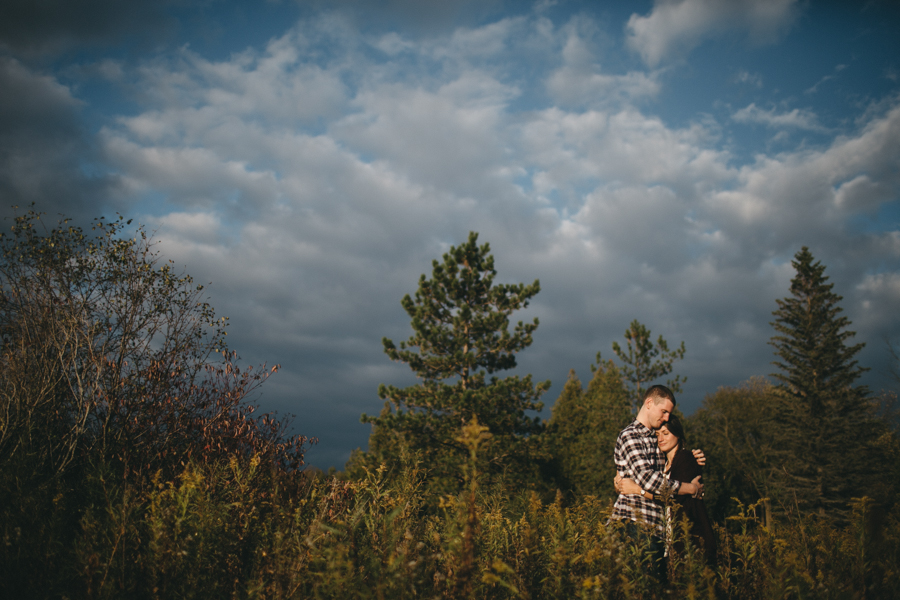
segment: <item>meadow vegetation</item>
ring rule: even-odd
[[[492,290],[493,266],[486,247],[470,242],[448,253],[415,299],[406,297],[416,335],[399,348],[384,340],[389,357],[408,362],[428,376],[420,389],[382,387],[385,410],[374,419],[370,451],[355,453],[345,472],[323,473],[305,468],[304,452],[314,440],[292,433],[289,421],[255,413],[257,389],[274,370],[242,368],[225,343],[225,324],[202,299],[202,288],[158,258],[142,230],[128,238],[125,221],[98,222],[90,235],[65,222],[46,230],[38,214],[26,213],[1,240],[0,327],[3,375],[0,385],[0,598],[374,598],[735,598],[890,598],[900,587],[900,508],[896,496],[898,442],[894,396],[861,390],[827,395],[839,407],[855,401],[853,426],[837,436],[849,464],[876,463],[845,487],[815,491],[832,480],[808,476],[821,468],[840,468],[827,439],[817,439],[825,463],[807,462],[793,471],[783,465],[786,431],[771,428],[787,392],[762,378],[712,394],[686,424],[693,446],[703,446],[709,459],[707,496],[719,541],[717,563],[712,569],[676,517],[673,535],[685,541],[685,552],[669,554],[669,584],[661,585],[641,570],[642,549],[608,523],[612,500],[610,464],[613,435],[630,417],[631,383],[612,361],[598,360],[586,390],[572,373],[548,423],[532,417],[545,386],[524,378],[483,377],[515,365],[513,354],[529,345],[535,322],[507,333],[507,315],[539,290],[536,284]],[[494,306],[451,307],[448,298],[466,304],[470,288]],[[426,298],[440,298],[441,318],[431,319]],[[451,331],[456,348],[433,344]],[[654,357],[631,354],[632,369]],[[628,331],[651,336],[636,320]],[[479,326],[466,327],[473,313]]]

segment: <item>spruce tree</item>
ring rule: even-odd
[[[852,385],[867,369],[860,367],[855,357],[865,344],[847,344],[856,333],[847,330],[851,323],[838,304],[843,298],[833,292],[823,265],[815,260],[807,247],[803,247],[792,262],[796,274],[791,283],[791,296],[777,301],[776,320],[771,323],[777,334],[770,339],[778,360],[773,363],[781,371],[772,375],[778,382],[776,389],[778,404],[773,443],[778,450],[773,476],[783,504],[838,516],[851,498],[869,493],[876,467],[871,455],[875,426],[866,387]]]
[[[478,233],[471,232],[467,242],[449,250],[441,262],[434,260],[431,278],[422,275],[414,298],[406,294],[401,303],[411,320],[413,335],[397,347],[391,339],[383,339],[385,353],[393,360],[407,363],[422,382],[405,389],[381,384],[378,394],[386,402],[378,418],[363,415],[362,420],[374,425],[368,452],[354,456],[350,469],[367,464],[384,464],[390,468],[403,468],[404,455],[420,462],[428,472],[426,483],[431,492],[456,493],[464,483],[462,466],[467,458],[466,448],[457,439],[463,426],[476,418],[492,436],[482,448],[478,470],[487,482],[534,482],[544,452],[537,438],[544,428],[541,419],[528,413],[542,408],[539,398],[551,383],[532,384],[531,376],[487,377],[516,366],[516,353],[530,346],[539,319],[527,324],[520,321],[510,332],[510,314],[528,306],[528,301],[541,290],[539,284],[495,284],[494,260],[488,244],[477,245]]]
[[[638,321],[634,319],[624,334],[627,342],[627,351],[619,346],[618,342],[613,342],[612,349],[622,363],[620,370],[626,381],[630,383],[629,392],[635,412],[643,401],[645,387],[648,383],[672,373],[672,366],[675,360],[682,360],[686,351],[684,343],[671,352],[666,341],[661,334],[654,345],[650,330]],[[681,384],[687,380],[676,374],[675,378],[667,380],[666,384],[676,395],[682,391]]]

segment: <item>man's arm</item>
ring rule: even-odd
[[[655,495],[651,492],[645,490],[631,479],[622,477],[616,474],[614,481],[615,488],[618,493],[625,495],[638,495],[653,500]],[[697,476],[691,483],[681,483],[676,494],[683,495],[691,494],[694,498],[702,496],[702,483],[700,482],[701,476]]]
[[[635,430],[622,431],[617,444],[618,448],[617,469],[624,470],[625,474],[631,476],[641,489],[654,494],[661,493],[665,490],[669,490],[673,493],[677,493],[682,484],[676,481],[669,481],[665,475],[659,469],[654,447],[648,448],[649,444],[644,441]]]

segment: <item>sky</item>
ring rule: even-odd
[[[673,0],[614,2],[467,0],[280,0],[5,0],[0,7],[0,217],[33,203],[52,220],[62,213],[82,223],[118,213],[147,226],[161,254],[205,285],[218,315],[229,317],[229,344],[246,365],[282,365],[255,399],[265,410],[294,415],[295,431],[320,439],[306,456],[313,466],[342,468],[352,449],[366,446],[370,428],[358,418],[381,411],[378,384],[410,385],[416,381],[406,365],[391,362],[383,352],[382,337],[403,341],[413,333],[400,301],[443,253],[475,231],[491,246],[499,283],[540,282],[541,292],[513,320],[541,320],[532,346],[519,354],[517,373],[552,382],[542,415],[547,418],[571,368],[586,384],[598,350],[606,360],[634,318],[688,352],[675,371],[687,378],[678,406],[689,415],[716,389],[773,373],[772,312],[789,292],[793,257],[804,245],[822,262],[863,349],[859,363],[871,369],[862,380],[875,391],[891,386],[888,341],[900,341],[900,4],[891,1]]]

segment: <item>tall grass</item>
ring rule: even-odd
[[[554,500],[480,487],[475,471],[468,472],[470,486],[458,496],[446,496],[435,503],[422,492],[425,471],[411,459],[400,474],[378,469],[355,481],[308,477],[267,468],[257,457],[214,463],[190,463],[171,481],[157,476],[136,484],[98,468],[83,471],[77,481],[60,482],[18,497],[8,484],[0,529],[1,596],[5,598],[333,598],[350,599],[483,598],[488,599],[625,598],[888,598],[900,587],[900,514],[881,510],[864,497],[853,504],[852,519],[840,527],[821,517],[801,516],[766,529],[758,505],[742,506],[718,531],[720,546],[717,569],[708,568],[702,550],[687,543],[684,553],[669,555],[669,585],[661,586],[641,570],[642,547],[623,538],[608,522],[610,501],[589,496],[566,504],[561,494]],[[687,527],[676,525],[675,534],[687,540]]]

